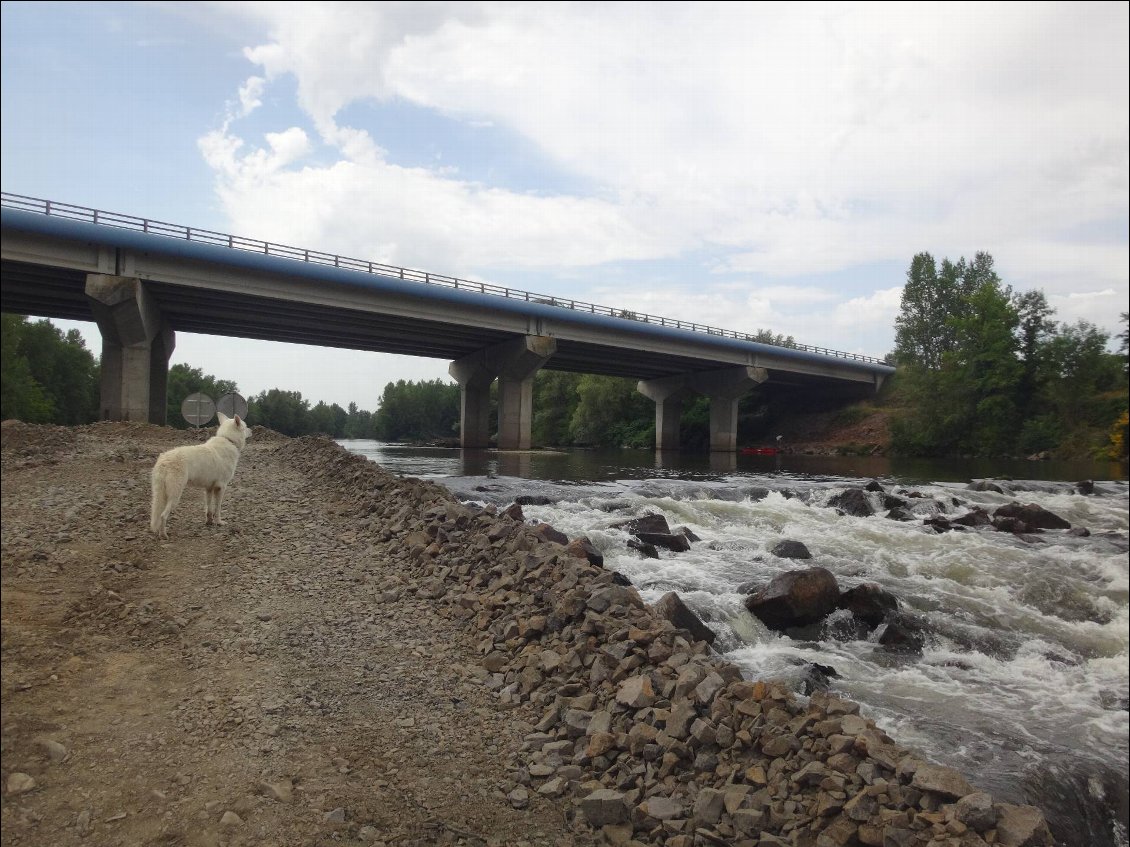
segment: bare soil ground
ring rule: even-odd
[[[275,455],[282,438],[256,429],[224,503],[225,526],[204,526],[203,494],[190,489],[170,521],[171,542],[159,542],[148,533],[149,470],[160,451],[205,437],[150,425],[105,423],[76,428],[34,427],[7,421],[3,427],[2,546],[2,835],[4,845],[112,845],[585,844],[567,822],[563,804],[535,794],[521,811],[508,803],[506,762],[536,720],[527,707],[501,704],[473,674],[479,664],[465,624],[441,615],[358,531],[340,487],[313,482]]]

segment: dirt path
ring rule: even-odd
[[[355,511],[329,483],[314,483],[278,456],[280,441],[260,431],[246,449],[225,506],[225,527],[205,527],[200,492],[189,491],[170,521],[171,542],[158,542],[147,533],[148,471],[158,453],[194,436],[145,425],[107,424],[65,429],[6,424],[4,428],[2,534],[3,844],[12,845],[586,844],[567,824],[563,804],[532,794],[525,809],[512,808],[506,762],[537,719],[528,706],[503,705],[481,682],[482,671],[469,628],[417,593],[394,559],[359,531]]]

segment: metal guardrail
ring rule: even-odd
[[[739,340],[771,344],[752,335],[696,323],[514,289],[506,287],[295,247],[111,212],[0,191],[0,205],[33,213],[108,226],[282,258],[358,271],[427,284],[552,306]],[[884,365],[879,358],[793,342],[773,345],[845,359]]]

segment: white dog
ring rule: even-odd
[[[249,428],[239,415],[229,418],[222,413],[218,413],[219,426],[216,435],[203,444],[178,447],[162,453],[158,458],[152,471],[151,531],[159,537],[167,539],[167,520],[180,499],[186,486],[204,488],[206,499],[206,523],[221,525],[220,511],[225,489],[233,478],[241,452],[250,436]]]

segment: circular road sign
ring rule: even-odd
[[[246,420],[248,408],[247,401],[240,394],[232,392],[222,395],[216,402],[216,410],[231,418],[237,415]]]
[[[203,393],[194,393],[185,398],[181,407],[182,417],[190,424],[194,426],[201,426],[211,422],[215,412],[215,405],[211,397]]]

